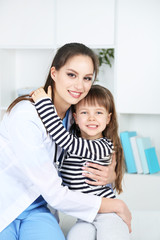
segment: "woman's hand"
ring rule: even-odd
[[[88,162],[86,167],[85,165],[82,169],[86,172],[83,172],[83,175],[88,178],[95,180],[94,182],[92,181],[86,180],[87,183],[90,184],[98,186],[99,185],[104,185],[115,182],[116,176],[115,170],[116,162],[116,158],[114,153],[112,156],[112,163],[110,165],[106,166],[104,166],[97,164],[89,162]]]
[[[116,199],[114,200],[118,200],[120,203],[119,202],[120,206],[116,213],[118,214],[116,215],[120,215],[118,216],[122,218],[122,219],[127,225],[129,229],[130,234],[132,232],[131,225],[132,216],[130,211],[127,206],[122,200]]]
[[[127,206],[122,200],[118,199],[112,199],[106,198],[102,198],[101,206],[99,210],[99,213],[109,213],[113,212],[117,214],[118,216],[122,218],[122,220],[127,224],[130,234],[132,230],[131,227],[131,222],[132,218],[131,213]]]
[[[31,93],[30,95],[32,98],[34,102],[36,102],[42,98],[46,98],[47,97],[51,98],[52,95],[51,90],[51,86],[48,87],[47,95],[46,93],[43,88],[44,87],[41,87]]]

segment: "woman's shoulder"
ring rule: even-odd
[[[21,115],[22,117],[25,116],[25,117],[28,116],[28,117],[30,116],[34,117],[33,116],[37,117],[38,115],[34,105],[34,103],[33,103],[28,100],[24,100],[19,102],[12,108],[12,109],[9,114],[11,118],[12,117],[13,117],[17,115]]]

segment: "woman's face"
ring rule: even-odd
[[[69,59],[64,66],[57,70],[53,67],[52,66],[51,72],[51,76],[54,81],[54,100],[55,106],[57,102],[58,103],[67,108],[72,104],[76,104],[77,103],[86,96],[91,87],[94,70],[94,68],[92,60],[90,57],[83,55],[78,55]]]

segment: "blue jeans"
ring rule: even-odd
[[[62,232],[56,219],[45,206],[42,206],[37,208],[30,210],[26,216],[21,217],[21,215],[17,218],[0,233],[0,240],[65,240],[65,238]]]

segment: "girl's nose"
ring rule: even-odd
[[[94,121],[95,119],[95,115],[93,114],[89,114],[89,118],[88,116],[89,121]]]

